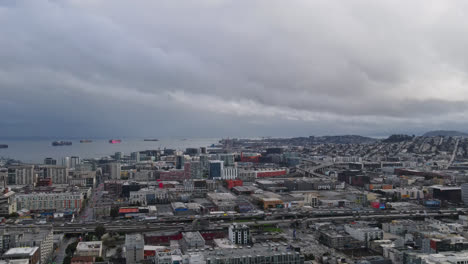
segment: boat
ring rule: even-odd
[[[112,139],[108,141],[110,142],[108,143],[112,144],[121,143],[121,140],[119,139]]]
[[[72,142],[70,141],[54,141],[53,143],[52,141],[52,146],[61,146],[72,145]]]
[[[157,139],[144,139],[144,141],[160,141]]]
[[[0,149],[4,148],[8,148],[8,145],[6,144],[0,144]]]
[[[81,142],[79,143],[90,143],[93,141],[88,139],[84,139],[79,141]]]

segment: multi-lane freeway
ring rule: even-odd
[[[252,215],[218,216],[204,216],[199,218],[209,220],[211,227],[218,228],[224,228],[237,220],[242,220],[242,223],[247,225],[268,224],[280,224],[297,222],[302,223],[337,222],[346,222],[358,220],[376,220],[387,221],[397,219],[421,219],[427,217],[444,217],[455,216],[466,213],[467,209],[461,208],[456,210],[422,211],[409,210],[407,211],[387,211],[383,212],[375,211],[363,211],[359,212],[350,210],[332,211],[328,210],[328,214],[323,211],[318,213],[284,212],[272,214],[268,213],[256,216]],[[72,233],[80,233],[93,232],[97,225],[104,225],[107,231],[123,232],[126,233],[148,231],[175,231],[188,230],[192,229],[193,217],[167,217],[155,220],[147,221],[133,219],[123,220],[111,220],[94,222],[54,223],[48,226],[53,226],[55,232]],[[44,225],[30,224],[32,225],[5,225],[4,228],[27,228],[44,227]]]

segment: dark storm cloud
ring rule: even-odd
[[[466,129],[459,121],[468,111],[466,48],[468,43],[466,13],[468,6],[464,1],[398,1],[386,2],[364,1],[231,1],[223,0],[177,1],[71,0],[57,1],[35,0],[0,1],[0,111],[5,114],[1,135],[69,134],[82,135],[107,135],[117,130],[126,135],[151,135],[146,132],[156,130],[165,135],[221,136],[225,134],[264,135],[295,135],[321,133],[356,133],[375,134],[384,131],[420,131],[441,126]]]

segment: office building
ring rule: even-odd
[[[123,159],[124,155],[124,153],[122,152],[115,152],[114,157],[115,160],[119,160]]]
[[[131,155],[131,160],[136,162],[140,162],[140,152],[132,152]]]
[[[81,192],[51,192],[49,193],[39,193],[17,194],[16,197],[17,209],[19,210],[23,209],[34,210],[52,210],[56,211],[71,210],[81,210],[84,198],[84,194]]]
[[[181,245],[182,249],[186,252],[190,249],[203,249],[205,246],[205,241],[200,232],[184,232],[182,236]]]
[[[465,183],[461,185],[461,190],[462,200],[465,205],[468,205],[468,183]]]
[[[238,169],[235,167],[224,167],[222,171],[221,179],[228,180],[232,180],[237,178],[238,176]]]
[[[185,152],[187,155],[194,156],[198,155],[200,153],[200,149],[198,148],[186,148],[186,151]]]
[[[136,264],[141,262],[144,258],[144,239],[143,235],[139,234],[126,234],[125,239],[125,250],[126,264]]]
[[[76,156],[72,156],[70,159],[70,168],[74,168],[72,169],[76,168],[77,165],[81,164],[81,162],[80,157]]]
[[[49,157],[50,158],[45,158],[44,160],[44,164],[47,165],[57,165],[57,160]]]
[[[44,227],[40,229],[35,228],[28,231],[22,232],[16,237],[15,247],[39,247],[40,257],[40,263],[48,263],[47,260],[51,257],[53,250],[53,228],[44,228]]]
[[[191,161],[190,164],[190,178],[193,179],[201,179],[203,176],[203,172],[202,167],[200,161]]]
[[[67,184],[68,182],[68,174],[69,172],[67,167],[57,166],[49,166],[45,168],[44,169],[45,173],[45,177],[51,179],[53,184]]]
[[[176,158],[176,169],[183,169],[185,162],[185,157],[182,155],[178,155]]]
[[[12,166],[8,168],[8,184],[11,185],[29,185],[33,186],[36,182],[36,176],[33,165],[26,165],[22,166]]]
[[[116,162],[109,164],[109,175],[110,179],[121,179],[121,164]]]
[[[217,155],[218,159],[224,162],[224,166],[234,166],[234,154],[230,153],[226,153],[228,154],[219,154]]]
[[[62,163],[61,165],[67,168],[70,168],[70,163],[71,165],[70,158],[71,157],[63,157],[62,159]]]
[[[234,244],[249,244],[250,242],[250,231],[248,225],[243,225],[233,224],[229,226],[229,240]]]
[[[224,162],[219,160],[211,160],[213,161],[209,161],[209,177],[212,179],[221,179],[223,171],[224,165],[223,167]]]

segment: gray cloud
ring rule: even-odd
[[[163,136],[290,135],[360,133],[371,135],[390,132],[417,132],[440,127],[468,130],[461,120],[468,113],[467,72],[467,56],[464,50],[468,43],[466,14],[468,4],[463,1],[404,1],[380,2],[359,0],[351,1],[251,1],[235,0],[170,1],[78,0],[49,1],[45,0],[0,1],[0,102],[3,121],[0,136],[23,135],[65,135],[106,136],[118,132],[124,135],[153,135],[155,130]]]

